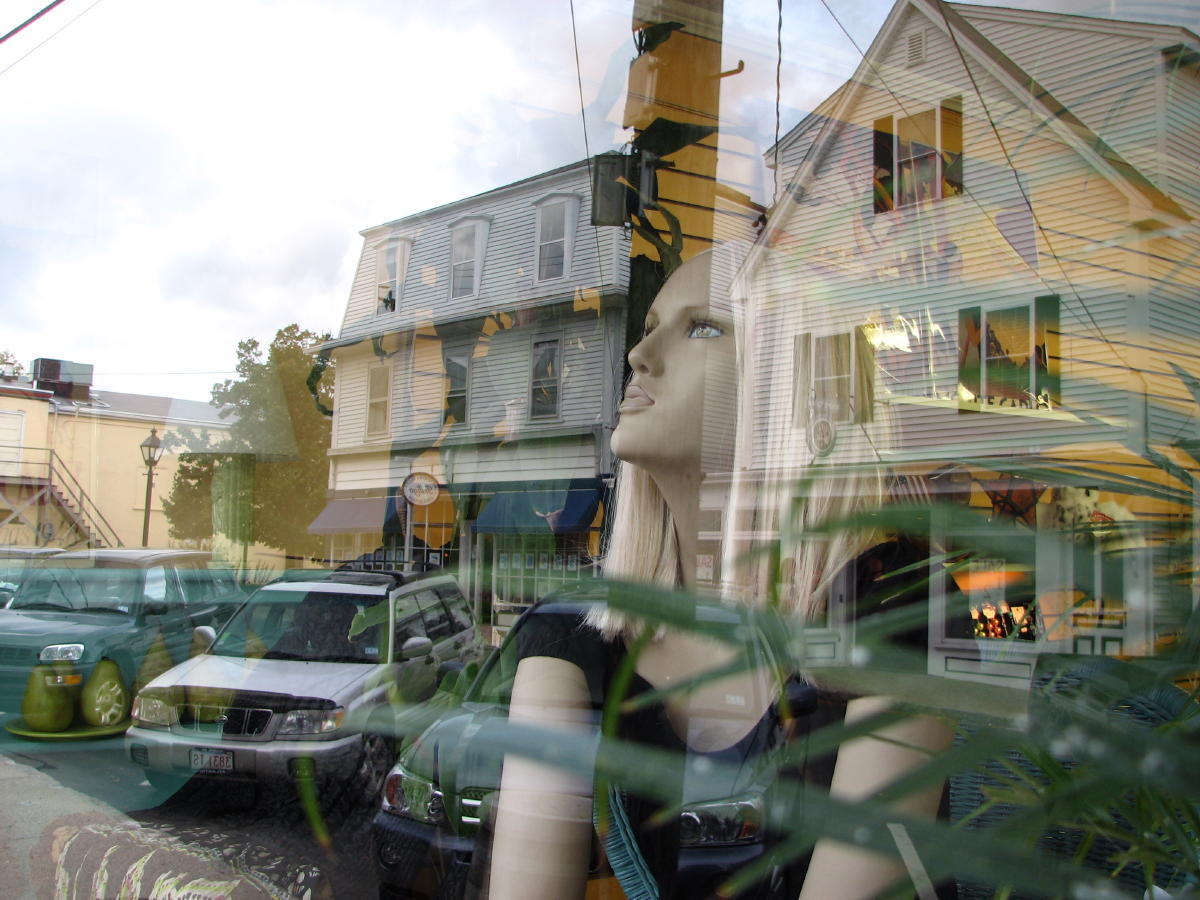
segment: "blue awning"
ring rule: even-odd
[[[476,533],[548,533],[559,534],[588,531],[595,518],[602,492],[596,488],[578,489],[571,489],[498,492],[492,497],[476,520],[475,529]]]

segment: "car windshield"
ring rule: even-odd
[[[297,589],[260,591],[229,621],[210,651],[218,656],[292,660],[310,662],[343,662],[373,664],[387,658],[387,648],[380,644],[386,637],[387,610],[384,598],[327,591]]]
[[[133,612],[143,587],[142,570],[130,568],[44,568],[29,572],[11,603],[10,609],[45,610],[103,611],[129,614]]]

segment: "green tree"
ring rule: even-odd
[[[25,370],[23,365],[17,359],[11,351],[4,349],[0,349],[0,366],[13,366],[14,374],[19,375],[23,374]]]
[[[330,337],[290,325],[278,331],[265,353],[258,340],[248,339],[238,343],[236,377],[213,387],[213,402],[231,422],[227,438],[212,448],[212,453],[184,453],[166,505],[173,538],[207,537],[217,530],[238,541],[259,543],[282,550],[289,556],[313,556],[321,553],[321,539],[305,530],[324,505],[328,466],[327,455],[331,430],[332,382],[325,358],[313,356],[315,347]]]

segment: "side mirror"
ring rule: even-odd
[[[196,626],[193,630],[193,643],[198,644],[200,648],[200,652],[207,652],[215,641],[216,633],[213,627],[206,625]]]
[[[161,616],[167,614],[168,610],[168,606],[166,602],[162,600],[153,600],[146,596],[143,601],[143,614],[150,616]]]
[[[430,638],[423,636],[415,636],[409,638],[402,644],[400,656],[404,660],[419,658],[430,654],[434,645]]]

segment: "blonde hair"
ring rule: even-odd
[[[738,414],[730,469],[733,473],[727,519],[722,535],[722,594],[731,601],[753,605],[765,603],[775,585],[782,610],[814,621],[825,613],[831,585],[842,570],[882,537],[872,528],[836,528],[824,534],[822,528],[878,507],[884,503],[886,476],[879,452],[890,444],[891,426],[888,410],[876,406],[869,421],[843,426],[856,434],[819,461],[806,445],[804,422],[767,423],[766,434],[756,432],[755,391],[751,385],[755,361],[746,330],[755,323],[740,322],[737,331],[739,377],[734,407]],[[618,462],[603,566],[605,577],[669,587],[681,586],[682,574],[675,520],[649,472],[629,462]],[[589,615],[589,622],[610,638],[635,636],[641,629],[638,620],[614,610],[598,609]],[[750,278],[732,275],[728,256],[714,250],[712,272],[723,270],[719,287],[714,276],[713,295],[743,293]],[[791,460],[791,472],[769,471],[762,465],[764,447],[773,448],[778,459]],[[764,535],[768,535],[778,546],[764,547]],[[806,466],[796,462],[812,457]]]

